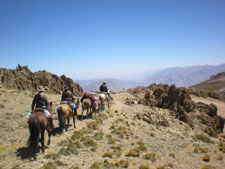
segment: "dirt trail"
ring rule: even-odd
[[[146,106],[134,104],[129,106],[125,104],[126,98],[133,98],[133,96],[127,93],[121,93],[112,95],[114,100],[109,111],[106,109],[103,113],[97,114],[95,118],[81,121],[79,120],[76,121],[76,129],[70,126],[68,132],[58,135],[52,136],[51,145],[46,149],[45,153],[38,153],[37,157],[37,161],[33,161],[30,157],[25,157],[27,150],[25,146],[28,135],[28,130],[26,126],[25,115],[30,109],[30,104],[32,100],[33,93],[23,93],[1,89],[0,103],[6,107],[0,109],[3,118],[0,121],[1,126],[0,130],[1,134],[0,139],[0,168],[11,168],[16,166],[19,168],[39,168],[47,164],[47,162],[52,162],[58,168],[70,168],[78,165],[82,169],[88,169],[94,162],[99,162],[99,168],[122,168],[126,167],[119,164],[115,167],[115,163],[122,159],[128,162],[128,168],[133,169],[137,169],[144,164],[154,168],[161,166],[165,168],[186,169],[186,168],[195,169],[207,164],[211,164],[218,169],[222,169],[225,165],[225,159],[219,160],[216,158],[219,156],[224,156],[224,154],[218,150],[218,144],[219,140],[215,138],[210,138],[214,143],[206,143],[192,138],[196,133],[186,124],[171,117],[168,110],[156,108],[151,108]],[[146,123],[144,120],[138,120],[137,116],[142,116],[145,112],[150,112],[155,115],[162,116],[169,122],[170,127],[165,127]],[[66,155],[59,154],[61,148],[69,146],[62,144],[69,140],[74,144],[81,144],[76,149],[78,153],[77,155],[72,154]],[[55,111],[59,104],[60,95],[46,95],[54,104],[54,125],[58,126],[56,111]],[[195,153],[194,150],[198,147],[207,149],[208,153]],[[127,156],[129,150],[134,149],[136,148],[138,156]],[[71,136],[80,136],[73,133],[78,131],[82,132],[81,137],[73,141]],[[210,162],[205,162],[201,159],[206,154],[210,154]],[[86,132],[90,123],[99,126],[95,129],[89,127],[90,133]],[[45,157],[50,154],[60,155],[55,159]],[[97,143],[94,147],[90,146],[91,143]],[[85,144],[85,140],[89,139],[89,144]],[[145,154],[150,157],[148,159],[144,159]],[[109,157],[103,157],[107,152]],[[77,114],[81,113],[80,107]],[[16,151],[20,150],[19,156]],[[11,120],[15,117],[15,121]],[[47,142],[47,134],[45,140]],[[118,150],[114,150],[116,146]],[[108,166],[111,162],[111,167]]]

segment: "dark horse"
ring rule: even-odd
[[[68,127],[66,127],[66,120],[67,118],[67,122],[69,126],[69,119],[72,115],[73,119],[74,128],[76,128],[75,123],[75,116],[77,113],[77,109],[79,106],[79,99],[75,99],[74,102],[75,103],[77,107],[75,109],[73,113],[73,111],[70,106],[71,105],[65,104],[61,104],[59,108],[57,109],[59,124],[59,126],[61,130],[61,132],[64,132],[64,128],[66,132],[68,129]]]
[[[30,135],[30,147],[31,147],[33,151],[33,156],[35,161],[36,160],[36,156],[39,139],[39,135],[41,134],[41,138],[42,152],[44,152],[45,145],[44,144],[44,134],[46,129],[48,133],[48,146],[50,143],[51,132],[50,129],[50,125],[49,121],[44,112],[44,109],[42,108],[38,108],[33,111],[28,120]],[[47,110],[51,112],[52,108],[52,102],[48,105]]]

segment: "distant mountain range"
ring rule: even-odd
[[[108,86],[110,90],[116,91],[120,91],[125,90],[129,88],[133,88],[139,86],[147,86],[153,83],[155,83],[170,84],[168,85],[174,84],[178,87],[188,87],[209,79],[212,75],[216,75],[217,73],[224,72],[225,70],[225,63],[217,66],[208,65],[200,66],[201,65],[182,67],[177,67],[169,68],[154,72],[147,72],[139,74],[140,75],[137,74],[133,76],[129,76],[130,79],[138,79],[136,80],[121,80],[123,79],[127,79],[121,76],[121,79],[105,79],[83,80],[74,80],[77,82],[83,87],[84,91],[98,91],[102,81],[107,81],[107,86]]]

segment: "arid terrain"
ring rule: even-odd
[[[225,145],[225,140],[222,138],[211,137],[203,133],[199,130],[194,130],[187,124],[173,117],[168,110],[134,103],[130,105],[125,104],[127,98],[135,100],[135,96],[125,92],[112,95],[114,99],[109,110],[108,109],[98,114],[91,119],[80,120],[76,120],[77,129],[70,126],[68,132],[61,134],[57,134],[58,120],[56,110],[59,105],[61,95],[55,94],[50,94],[46,93],[49,101],[53,101],[53,114],[55,127],[51,141],[51,145],[46,148],[45,153],[38,153],[37,157],[37,161],[33,161],[30,150],[26,145],[29,133],[25,116],[30,110],[32,99],[35,93],[27,91],[10,90],[0,87],[0,112],[1,116],[0,121],[0,168],[56,168],[105,169],[112,168],[149,169],[147,168],[156,169],[170,168],[179,169],[204,169],[208,168],[224,169],[225,163],[224,148],[220,148]],[[211,101],[217,105],[219,110],[218,113],[224,117],[224,111],[225,103],[221,101],[217,101],[205,98],[204,102]],[[148,114],[155,123],[148,123],[141,118],[144,114]],[[162,125],[156,122],[162,119],[168,121],[169,125]],[[78,115],[81,115],[81,108],[78,108]],[[195,97],[192,99],[198,101],[202,99]],[[47,141],[47,134],[46,132],[45,145]],[[72,125],[72,118],[70,122]]]

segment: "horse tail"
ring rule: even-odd
[[[58,115],[59,125],[59,126],[62,131],[65,127],[64,115],[63,115],[62,111],[62,107],[59,107],[57,110]]]
[[[38,117],[36,117],[33,119],[33,123],[31,127],[31,134],[30,138],[31,140],[30,145],[33,149],[34,157],[34,159],[36,159],[36,155],[37,147],[39,139],[40,131],[40,123]]]

